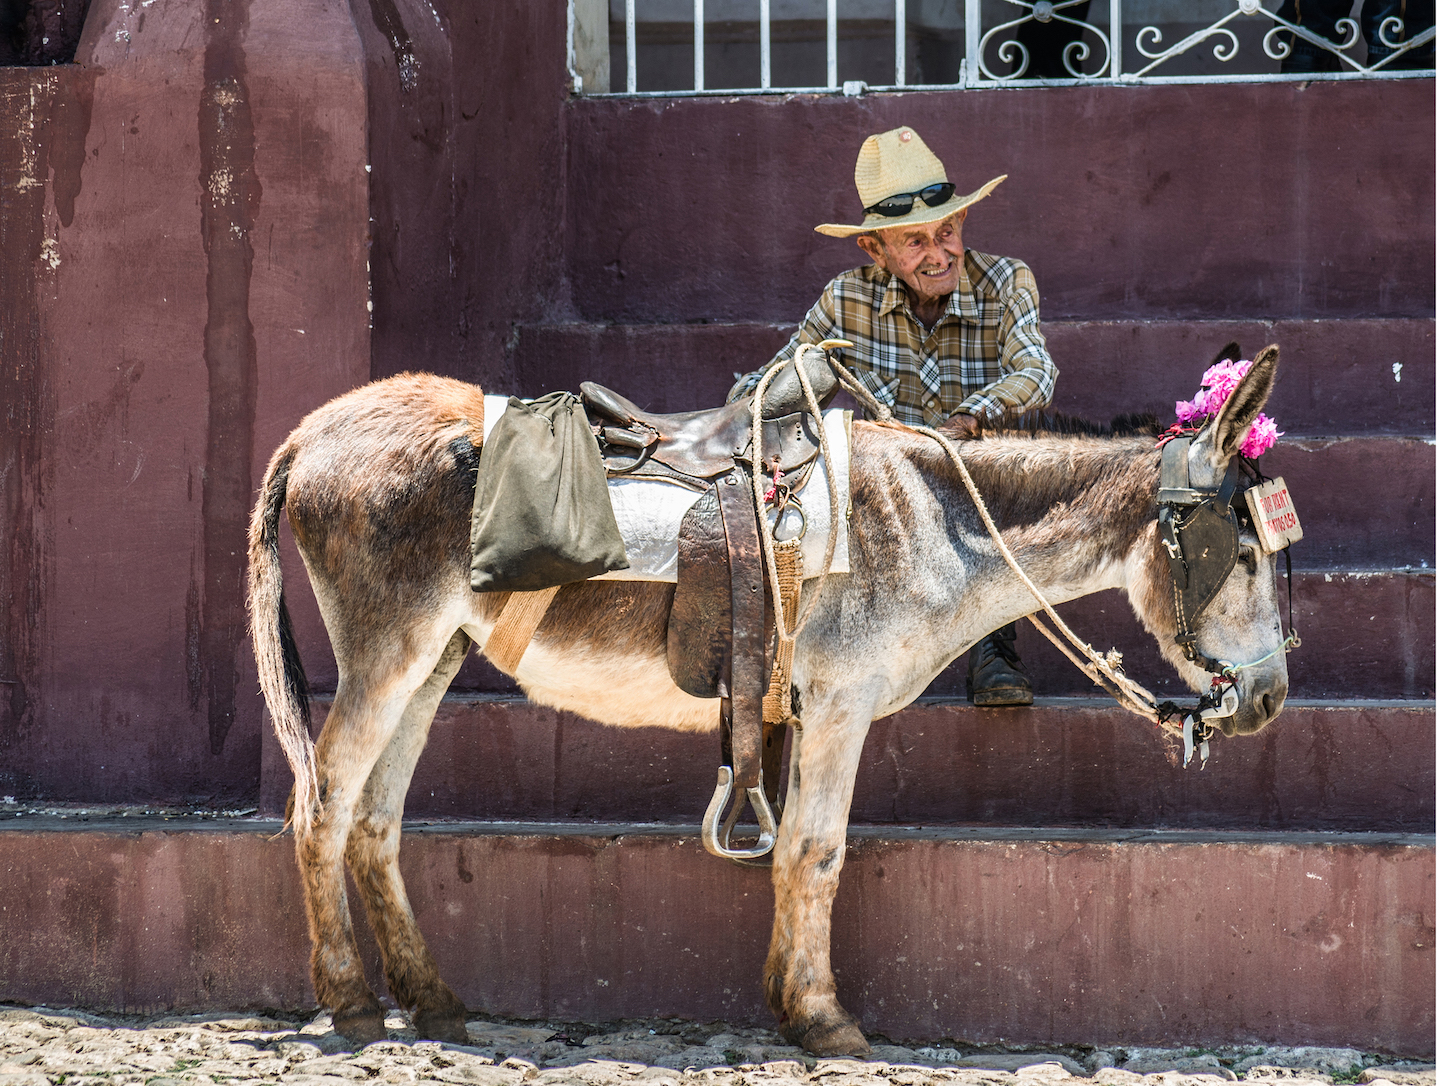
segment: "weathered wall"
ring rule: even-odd
[[[374,377],[420,368],[506,389],[518,384],[505,352],[516,322],[535,320],[555,311],[563,292],[562,218],[564,205],[563,138],[565,5],[548,3],[473,3],[456,0],[431,5],[420,0],[352,0],[356,22],[367,56],[369,149],[372,174],[374,328],[372,357]]]
[[[1038,275],[1066,408],[1106,416],[1130,384],[1135,406],[1166,406],[1182,388],[1182,363],[1229,338],[1281,338],[1294,353],[1277,400],[1296,439],[1376,434],[1371,441],[1286,443],[1279,456],[1313,529],[1295,557],[1324,568],[1423,567],[1432,559],[1433,463],[1420,436],[1432,431],[1433,82],[1013,90],[828,98],[624,102],[565,98],[563,7],[408,0],[310,0],[304,16],[280,0],[162,0],[143,8],[96,0],[75,67],[0,71],[0,267],[0,388],[6,552],[0,570],[0,788],[55,798],[255,800],[264,723],[243,628],[241,538],[253,491],[270,452],[307,409],[371,377],[419,367],[530,395],[598,378],[665,410],[715,403],[736,371],[759,363],[856,249],[808,227],[854,213],[848,172],[862,134],[907,121],[921,129],[960,180],[1007,170],[1012,178],[969,219],[974,242],[1028,258]],[[1433,692],[1433,663],[1419,645],[1433,602],[1433,576],[1391,574],[1349,599],[1335,584],[1300,595],[1316,643],[1291,661],[1297,694],[1425,697]],[[289,550],[287,576],[309,673],[326,690],[336,670],[299,564]],[[1045,652],[1034,663],[1045,693],[1079,692],[1078,678]],[[499,692],[512,686],[478,658],[466,664],[458,688]],[[1122,608],[1107,602],[1107,638],[1141,641]],[[1362,645],[1358,605],[1389,631]],[[1345,479],[1366,495],[1353,509],[1334,499]],[[932,689],[961,694],[960,668]]]
[[[1308,646],[1289,660],[1297,695],[1433,697],[1432,457],[1421,437],[1433,431],[1433,82],[1047,89],[835,98],[631,102],[565,99],[563,4],[404,0],[95,0],[75,67],[0,74],[0,790],[54,799],[278,803],[285,789],[252,674],[242,606],[244,522],[268,454],[307,410],[368,378],[421,367],[527,395],[599,378],[666,410],[703,406],[760,361],[857,250],[808,228],[856,213],[848,176],[861,137],[902,122],[917,125],[963,183],[1008,171],[1012,180],[968,220],[972,242],[1033,264],[1061,362],[1065,405],[1106,415],[1127,383],[1158,404],[1182,393],[1176,364],[1230,338],[1284,337],[1296,352],[1280,401],[1305,420],[1281,452],[1315,532],[1300,551],[1323,567],[1295,600]],[[1433,852],[1426,846],[1181,841],[1172,845],[946,840],[858,844],[835,913],[843,996],[872,1029],[1069,1041],[1276,1040],[1429,1052]],[[490,837],[410,835],[403,858],[425,928],[470,1004],[509,1014],[755,1016],[768,876],[706,860],[690,838]],[[1434,814],[1426,707],[1297,707],[1281,729],[1219,750],[1208,774],[1170,774],[1142,732],[1079,729],[1101,711],[1062,707],[1005,716],[918,705],[873,734],[856,814],[867,819],[1180,823],[1222,812],[1238,826],[1426,827]],[[80,834],[59,870],[52,834],[0,834],[0,929],[0,997],[131,1007],[306,1003],[305,936],[288,845],[248,834]],[[693,813],[701,743],[648,746],[551,713],[451,701],[415,786],[416,810],[442,814]],[[287,558],[293,608],[312,677],[325,690],[336,673],[298,561]],[[1099,642],[1152,656],[1116,600],[1077,603]],[[1080,692],[1076,677],[1023,638],[1044,692]],[[495,691],[509,685],[475,659],[461,685]],[[687,945],[711,985],[679,982]],[[964,693],[959,664],[932,691]],[[1366,495],[1351,509],[1331,496],[1348,488]]]
[[[75,68],[0,71],[7,87],[2,162],[20,161],[19,200],[6,200],[2,228],[21,245],[6,249],[5,319],[20,335],[3,345],[9,426],[6,457],[19,456],[4,498],[13,525],[4,644],[8,698],[0,716],[0,787],[23,794],[124,799],[199,798],[242,803],[256,796],[263,722],[244,623],[245,533],[255,485],[271,451],[303,412],[368,377],[367,183],[362,53],[346,7],[334,0],[164,2],[143,7],[95,0]],[[34,112],[23,108],[33,86]]]
[[[964,235],[974,248],[1024,258],[1038,277],[1045,315],[1053,319],[1422,317],[1434,311],[1434,80],[1022,89],[840,97],[752,97],[701,103],[685,99],[575,100],[568,112],[570,279],[575,303],[585,319],[626,321],[799,320],[831,276],[864,260],[851,242],[815,234],[816,223],[859,221],[860,205],[850,180],[860,142],[871,133],[910,123],[927,140],[958,184],[970,188],[1004,172],[1010,179],[969,213]]]
[[[1435,824],[1434,702],[1326,702],[1290,706],[1272,726],[1254,735],[1214,740],[1207,769],[1182,770],[1182,745],[1141,719],[1122,712],[1104,697],[1085,706],[1079,699],[1041,699],[1030,709],[986,709],[929,699],[875,723],[863,747],[850,814],[853,825],[1110,826],[1126,834],[1163,826],[1218,831],[1244,830],[1433,833]],[[496,821],[608,820],[630,823],[687,823],[701,816],[714,786],[718,736],[663,729],[615,729],[517,698],[458,696],[443,701],[406,798],[409,818]],[[264,751],[261,811],[280,819],[293,780],[277,745]],[[327,706],[320,698],[314,713],[320,720]]]
[[[10,531],[0,581],[6,608],[0,635],[0,789],[50,798],[255,801],[264,721],[244,627],[245,526],[269,453],[308,410],[375,375],[422,368],[510,388],[520,383],[508,346],[516,323],[554,315],[563,298],[563,6],[536,4],[428,4],[418,0],[247,0],[165,0],[143,6],[95,0],[74,65],[42,70],[0,69],[0,262],[0,393],[5,403],[0,507]],[[332,665],[317,610],[303,589],[293,593],[300,637],[325,684]],[[289,550],[288,580],[300,588],[306,576]]]
[[[1435,319],[1067,321],[1047,311],[1041,326],[1059,371],[1052,406],[1071,414],[1103,421],[1122,411],[1151,411],[1166,420],[1218,349],[1233,340],[1247,351],[1278,342],[1284,350],[1270,408],[1284,432],[1299,437],[1390,434],[1426,437],[1435,430]],[[677,324],[545,323],[520,326],[515,354],[543,372],[520,373],[522,395],[573,387],[583,380],[597,377],[604,363],[617,390],[651,411],[688,411],[720,404],[733,383],[733,373],[765,364],[793,334],[802,313],[789,322],[748,321]]]

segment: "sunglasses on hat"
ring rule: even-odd
[[[916,199],[920,198],[927,207],[937,207],[951,199],[955,191],[955,185],[949,181],[931,185],[916,192],[896,194],[864,209],[864,214],[875,214],[887,217],[897,217],[907,215],[912,209]]]

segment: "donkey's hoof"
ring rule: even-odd
[[[345,1038],[351,1044],[360,1048],[377,1041],[386,1039],[387,1035],[383,1011],[380,1004],[372,1007],[351,1008],[335,1011],[332,1016],[334,1030]]]
[[[425,1010],[420,1009],[413,1015],[413,1024],[419,1039],[464,1045],[470,1044],[465,1022],[465,1016],[461,1009]]]
[[[842,1056],[866,1059],[870,1057],[872,1050],[858,1027],[850,1018],[836,1021],[818,1021],[802,1030],[782,1029],[784,1036],[810,1054],[819,1057]]]

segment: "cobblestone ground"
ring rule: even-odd
[[[1435,1067],[1348,1049],[1301,1048],[992,1050],[963,1044],[910,1048],[879,1041],[873,1061],[810,1058],[769,1031],[661,1020],[595,1025],[471,1021],[469,1047],[418,1041],[401,1016],[388,1019],[389,1038],[354,1051],[332,1028],[328,1016],[299,1021],[242,1014],[107,1018],[76,1011],[0,1006],[0,1086],[230,1086],[279,1082],[294,1086],[342,1086],[353,1081],[547,1086],[551,1084],[737,1086],[761,1083],[819,1084],[823,1086],[1070,1086],[1074,1078],[1108,1086],[1214,1086],[1224,1080],[1318,1083],[1364,1083],[1376,1086],[1435,1086]]]

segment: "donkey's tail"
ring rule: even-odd
[[[294,776],[294,801],[288,813],[288,821],[300,837],[309,834],[319,800],[315,754],[310,732],[309,688],[283,593],[283,576],[278,547],[278,526],[285,502],[288,476],[295,450],[289,441],[277,451],[267,469],[249,527],[249,580],[248,603],[252,637],[261,688],[280,744]]]

